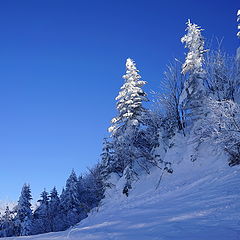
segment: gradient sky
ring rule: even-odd
[[[234,53],[239,43],[236,37],[236,13],[239,6],[239,0],[218,1],[194,0],[184,1],[142,0],[80,1],[43,0],[35,1],[23,1],[2,0],[0,4],[0,159],[1,163],[0,186],[0,199],[5,199],[17,200],[23,183],[30,183],[34,199],[37,199],[44,187],[49,191],[55,184],[60,192],[72,168],[78,173],[85,172],[87,168],[97,162],[102,146],[102,138],[108,135],[107,130],[110,120],[115,114],[115,98],[123,81],[121,77],[125,70],[125,61],[128,56],[135,60],[144,80],[148,81],[145,91],[158,89],[165,66],[175,58],[184,59],[184,49],[179,39],[184,35],[185,23],[188,18],[204,28],[204,36],[209,40],[216,36],[220,39],[224,37],[223,47],[230,53]]]

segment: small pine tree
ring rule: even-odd
[[[58,226],[58,219],[57,219],[59,215],[60,207],[60,201],[56,187],[54,187],[50,193],[50,199],[48,204],[49,214],[49,222],[50,230],[51,232],[61,230]]]
[[[104,138],[103,143],[103,147],[101,157],[101,174],[104,182],[106,182],[109,176],[109,175],[113,170],[113,162],[114,156],[112,143],[106,138]]]
[[[78,191],[78,180],[76,174],[74,170],[73,169],[69,177],[66,182],[66,186],[61,196],[60,204],[62,209],[63,214],[64,213],[66,221],[66,227],[72,226],[78,222],[79,222],[80,218],[79,216],[80,214],[80,199]]]
[[[78,179],[74,170],[73,169],[69,177],[66,182],[66,185],[64,193],[64,201],[63,199],[64,204],[63,204],[67,210],[70,210],[74,208],[77,210],[77,209],[79,206],[79,202],[78,185]]]
[[[48,207],[49,201],[49,199],[48,194],[45,189],[44,190],[41,194],[41,199],[37,201],[40,203],[40,204],[34,213],[34,221],[33,225],[34,231],[33,229],[34,234],[36,234],[45,233],[50,231],[49,210],[49,205]]]
[[[12,212],[10,210],[8,206],[7,205],[4,215],[2,217],[1,226],[0,237],[10,237],[14,235],[14,228]]]
[[[18,236],[30,235],[31,234],[32,220],[32,216],[31,201],[32,199],[30,185],[26,184],[24,184],[19,199],[17,207],[17,211],[14,220],[16,227],[16,233],[14,233]]]
[[[123,194],[125,194],[128,198],[129,192],[129,190],[132,189],[132,182],[136,180],[137,180],[137,175],[133,168],[132,164],[131,163],[125,168],[124,173],[124,175],[126,182],[123,189]]]

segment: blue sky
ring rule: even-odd
[[[220,1],[179,1],[140,1],[117,1],[63,1],[59,0],[23,1],[6,1],[0,1],[0,159],[1,163],[0,192],[0,199],[6,199],[17,200],[22,186],[26,182],[31,184],[34,199],[37,199],[44,187],[49,191],[55,184],[60,192],[72,168],[78,173],[85,172],[87,167],[93,165],[99,158],[101,151],[103,137],[108,135],[107,130],[110,120],[115,114],[115,98],[123,81],[121,77],[125,70],[125,61],[128,56],[135,60],[144,80],[149,81],[145,91],[157,90],[166,65],[176,57],[183,60],[185,51],[179,39],[184,35],[185,23],[189,17],[193,22],[202,26],[205,30],[203,34],[209,40],[216,36],[220,38],[224,37],[223,47],[230,53],[234,53],[239,43],[236,37],[236,12],[239,7],[238,0]]]

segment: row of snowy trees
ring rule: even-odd
[[[36,234],[64,230],[86,217],[88,212],[99,204],[104,195],[106,189],[113,187],[112,177],[122,177],[124,184],[122,188],[123,194],[129,195],[134,181],[137,181],[142,172],[149,174],[152,168],[159,168],[162,172],[173,173],[171,162],[164,162],[164,155],[173,144],[172,139],[176,133],[181,134],[183,138],[191,136],[195,140],[196,148],[196,155],[189,160],[196,161],[198,148],[204,141],[210,140],[219,148],[226,152],[229,158],[229,166],[240,164],[240,55],[239,48],[237,56],[230,56],[223,52],[219,46],[214,50],[206,49],[201,27],[189,21],[187,23],[186,34],[182,37],[181,41],[188,50],[184,62],[175,59],[174,63],[168,66],[161,84],[161,91],[154,95],[154,105],[151,109],[145,108],[144,103],[149,102],[147,95],[143,88],[147,82],[142,80],[135,63],[132,59],[128,58],[126,62],[126,72],[123,77],[124,83],[117,97],[117,115],[112,120],[109,128],[110,136],[104,139],[101,161],[84,176],[77,177],[73,170],[60,196],[55,187],[49,194],[44,190],[38,205],[34,211],[31,206],[31,193],[29,185],[24,185],[17,205],[11,212],[7,206],[5,214],[0,218],[0,237]]]
[[[30,186],[26,184],[23,186],[19,200],[17,205],[11,210],[7,206],[5,213],[0,218],[0,237],[17,236],[29,235],[64,230],[74,225],[86,217],[88,212],[99,204],[99,202],[103,197],[103,190],[102,181],[100,177],[99,167],[90,168],[90,173],[84,176],[77,177],[77,176],[73,170],[71,174],[67,180],[66,185],[59,197],[59,195],[55,187],[51,190],[50,194],[44,190],[41,194],[41,197],[35,210],[33,212],[31,201],[32,200]]]
[[[230,56],[223,52],[219,44],[215,50],[206,49],[201,27],[188,21],[187,23],[186,34],[182,37],[181,41],[188,50],[183,64],[177,59],[168,67],[161,85],[162,89],[155,97],[155,108],[149,109],[144,108],[144,102],[148,101],[147,95],[142,88],[146,83],[141,77],[134,61],[129,58],[126,62],[126,73],[123,77],[124,83],[116,99],[117,116],[112,119],[109,131],[111,135],[104,143],[102,158],[106,185],[112,174],[117,174],[125,179],[125,184],[122,192],[128,195],[134,181],[138,180],[138,176],[141,171],[149,173],[151,168],[155,166],[172,174],[171,163],[163,161],[164,154],[171,146],[171,139],[177,132],[184,136],[192,134],[196,145],[196,152],[203,141],[211,139],[217,146],[228,154],[230,167],[240,163],[240,81],[240,56]],[[197,160],[197,153],[191,160]]]

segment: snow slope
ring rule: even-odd
[[[165,156],[165,160],[173,162],[174,174],[164,173],[162,179],[158,188],[156,189],[161,173],[160,169],[153,169],[151,175],[143,174],[139,181],[135,183],[128,198],[120,192],[123,183],[122,179],[118,180],[115,187],[108,191],[100,207],[91,212],[88,217],[76,226],[64,232],[46,234],[27,237],[14,237],[8,239],[41,240],[63,240],[67,239],[76,240],[176,240],[235,240],[240,239],[240,166],[230,168],[227,164],[226,157],[223,153],[215,150],[211,145],[206,143],[201,146],[197,155],[198,159],[194,162],[189,161],[194,153],[194,144],[189,141],[178,139],[175,144]]]

